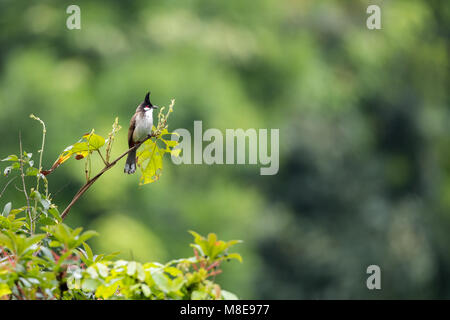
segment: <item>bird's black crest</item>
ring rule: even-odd
[[[147,106],[148,105],[152,106],[152,104],[149,99],[150,93],[151,92],[148,92],[145,97],[144,102]]]

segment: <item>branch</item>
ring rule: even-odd
[[[75,195],[72,200],[62,213],[61,216],[62,220],[64,220],[71,208],[79,199],[90,187],[94,183],[107,171],[117,164],[117,162],[129,153],[134,150],[140,147],[142,143],[153,137],[157,136],[154,131],[151,135],[149,135],[143,140],[133,146],[123,153],[117,158],[113,161],[105,166],[97,175],[87,181],[85,185],[83,185]]]
[[[111,145],[107,145],[107,154],[106,161],[103,157],[99,151],[99,153],[106,166],[95,176],[91,179],[88,179],[86,183],[79,190],[75,195],[72,200],[62,213],[61,215],[61,219],[64,220],[71,208],[79,199],[90,187],[98,179],[107,171],[113,167],[117,162],[132,151],[137,149],[146,141],[154,137],[158,137],[164,129],[167,129],[167,121],[169,116],[173,111],[173,107],[176,99],[172,99],[169,106],[169,110],[165,116],[163,113],[164,107],[161,108],[158,115],[158,124],[155,131],[154,131],[144,139],[136,144],[120,155],[120,156],[110,163],[109,162],[109,152],[111,149]],[[113,124],[113,134],[115,129]],[[115,123],[117,123],[117,117]]]

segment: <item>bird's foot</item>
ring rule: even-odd
[[[136,166],[135,164],[131,164],[131,165],[127,163],[125,164],[124,173],[130,174],[134,174],[136,170]]]

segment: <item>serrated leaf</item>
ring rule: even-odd
[[[137,157],[138,159],[137,164],[140,169],[142,174],[140,180],[140,185],[156,182],[155,181],[159,180],[162,173],[163,165],[163,157],[165,150],[159,148],[155,142],[149,139],[142,144],[143,148],[137,152]]]

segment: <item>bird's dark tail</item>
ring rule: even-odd
[[[133,151],[129,152],[127,159],[125,164],[124,173],[131,174],[135,173],[136,169],[136,150],[131,150]]]

